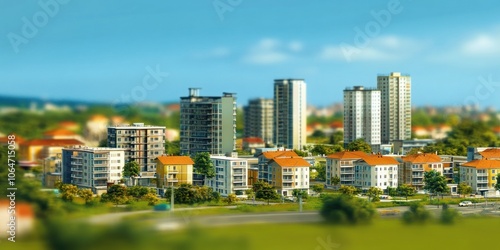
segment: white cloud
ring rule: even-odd
[[[500,54],[500,35],[479,34],[472,38],[464,42],[461,46],[460,50],[462,54],[470,56],[489,56],[497,54]]]
[[[343,43],[336,45],[328,45],[323,48],[319,55],[319,58],[324,60],[345,61],[351,62],[352,61],[395,61],[410,57],[420,50],[424,44],[411,39],[394,36],[381,36],[379,37],[372,38],[363,44],[357,46],[354,44]]]
[[[260,40],[257,44],[250,48],[248,53],[244,56],[243,60],[248,63],[257,64],[275,64],[284,62],[292,58],[295,55],[293,54],[301,51],[303,47],[302,43],[295,41],[290,42],[286,45],[279,40],[270,38],[265,38]]]

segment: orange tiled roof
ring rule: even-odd
[[[194,161],[188,156],[160,156],[157,158],[162,164],[167,165],[193,165],[194,163]]]
[[[339,121],[334,121],[329,124],[330,128],[343,128],[343,123]]]
[[[84,145],[84,143],[76,139],[33,139],[35,140],[26,141],[20,144],[30,146],[63,146],[80,145]]]
[[[377,165],[398,165],[399,163],[397,160],[391,157],[387,157],[380,155],[368,155],[362,158],[363,162],[364,161],[368,164],[372,166]]]
[[[336,159],[360,159],[368,155],[364,152],[360,151],[342,151],[344,152],[339,152],[332,154],[328,155],[327,158]]]
[[[298,155],[293,151],[268,151],[261,154],[268,159],[272,159],[278,157],[298,157]]]
[[[421,154],[415,154],[402,157],[403,162],[420,163],[427,163],[442,162],[442,160],[438,155],[429,153],[425,153]]]
[[[44,135],[47,136],[73,136],[77,134],[69,130],[63,129],[53,129],[55,130],[50,130],[45,132]]]
[[[489,148],[479,153],[484,157],[482,158],[488,158],[486,159],[493,158],[500,158],[500,149],[498,148]]]
[[[92,121],[96,121],[107,122],[108,120],[108,118],[103,115],[97,114],[92,116],[91,116],[89,120]]]
[[[309,167],[311,166],[307,161],[300,157],[282,157],[278,158],[274,158],[272,161],[273,161],[277,164],[282,167]]]
[[[469,167],[473,167],[479,169],[500,169],[500,160],[492,160],[478,159],[480,160],[475,160],[462,164],[462,166]]]
[[[500,126],[497,126],[493,128],[493,131],[496,133],[500,133]]]
[[[248,138],[243,138],[243,142],[252,143],[259,143],[261,144],[265,143],[264,140],[258,137],[246,137]]]

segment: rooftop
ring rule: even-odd
[[[438,155],[430,153],[423,153],[419,154],[415,154],[406,156],[404,156],[402,158],[404,162],[419,163],[429,163],[442,162],[442,159]]]
[[[462,166],[467,167],[473,167],[477,169],[500,169],[500,160],[494,160],[478,159],[480,160],[475,160],[462,164]]]
[[[266,151],[268,152],[263,152],[262,155],[267,159],[273,159],[277,157],[298,157],[298,155],[293,151]]]
[[[300,157],[282,157],[278,158],[274,158],[272,161],[276,162],[279,166],[284,167],[309,167],[312,165],[307,162],[307,161]]]
[[[489,159],[494,158],[500,158],[500,148],[489,148],[479,153],[483,156],[483,158]]]
[[[25,141],[21,143],[20,144],[28,146],[62,146],[79,145],[83,145],[85,144],[81,141],[76,139],[33,139],[35,140]]]
[[[343,152],[339,152],[332,154],[328,155],[327,158],[334,159],[360,159],[368,155],[367,153],[360,151],[341,151]]]
[[[167,165],[193,165],[194,163],[194,161],[188,156],[167,156],[163,155],[165,156],[160,156],[157,158],[162,164]]]
[[[365,162],[371,166],[380,165],[398,165],[399,163],[397,160],[391,157],[387,157],[380,155],[368,155],[359,160]]]

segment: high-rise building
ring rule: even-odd
[[[306,85],[303,79],[277,79],[274,83],[274,126],[273,131],[274,143],[279,147],[284,147],[292,149],[301,149],[306,143]]]
[[[381,123],[382,143],[385,144],[389,143],[395,140],[402,140],[411,139],[411,77],[408,75],[402,75],[398,72],[393,72],[388,75],[379,75],[377,78],[377,87],[381,92]]]
[[[124,149],[116,148],[111,148],[97,147],[97,148],[81,146],[62,148],[62,182],[68,184],[73,184],[80,188],[91,188],[94,193],[99,194],[106,192],[108,183],[113,183],[117,184],[123,177],[122,175],[124,163]]]
[[[180,118],[180,145],[182,154],[186,154],[193,155],[199,152],[208,152],[213,155],[221,155],[235,151],[236,133],[236,98],[234,93],[223,93],[223,96],[212,97],[208,96],[199,96],[199,89],[195,88],[189,88],[189,96],[185,97],[181,97]]]
[[[345,145],[357,139],[363,138],[372,148],[372,152],[377,152],[380,150],[381,138],[381,122],[380,120],[381,112],[380,108],[381,104],[381,94],[380,90],[374,89],[366,89],[361,86],[356,86],[353,88],[346,88],[344,91],[344,143]]]
[[[125,151],[125,163],[135,161],[140,166],[140,175],[138,181],[139,185],[149,186],[152,185],[151,180],[157,178],[155,177],[156,169],[156,158],[164,154],[165,150],[165,126],[158,126],[144,125],[144,123],[134,123],[131,125],[125,124],[127,125],[112,126],[108,127],[108,134],[107,143],[108,147],[124,149]]]
[[[261,138],[264,142],[269,144],[273,142],[273,108],[273,100],[271,99],[259,98],[249,100],[249,105],[244,107],[244,138],[254,137]]]

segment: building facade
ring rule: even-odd
[[[381,92],[381,135],[382,143],[386,144],[396,140],[404,140],[411,139],[411,77],[408,75],[402,75],[398,72],[393,72],[388,75],[379,75],[377,78],[377,87]]]
[[[306,143],[306,83],[301,79],[279,79],[274,81],[274,112],[273,143],[279,147],[285,147],[291,149],[301,149]]]
[[[108,147],[125,150],[125,162],[137,162],[140,168],[139,185],[148,186],[153,185],[151,180],[156,179],[156,158],[164,154],[165,150],[165,126],[158,126],[144,125],[144,123],[134,123],[131,125],[126,125],[112,126],[108,127],[108,132],[107,143]]]
[[[270,184],[274,186],[279,194],[285,197],[289,197],[293,195],[293,190],[296,189],[300,190],[305,191],[309,194],[309,185],[310,165],[307,161],[300,157],[276,157],[278,158],[273,158],[269,164],[269,171],[271,174],[271,179]]]
[[[367,155],[366,153],[359,151],[345,151],[343,152],[338,152],[327,156],[326,161],[326,185],[331,187],[335,186],[331,179],[334,177],[339,177],[340,181],[337,186],[346,185],[355,186],[355,179],[354,162],[361,159]]]
[[[94,193],[99,194],[106,191],[108,183],[112,183],[116,184],[123,178],[122,174],[125,161],[125,153],[124,149],[114,148],[94,147],[76,146],[65,148],[62,149],[62,182],[68,184],[73,184],[80,188],[90,188]]]
[[[353,141],[362,138],[371,146],[373,152],[380,152],[381,136],[381,91],[377,89],[366,89],[361,86],[355,86],[352,88],[346,88],[344,91],[344,145],[346,145]]]
[[[477,159],[463,164],[460,167],[460,181],[466,183],[472,187],[474,193],[483,195],[485,194],[495,193],[496,176],[500,171],[500,160]]]
[[[288,150],[284,150],[282,151],[266,151],[258,155],[258,177],[259,181],[263,181],[268,183],[272,183],[272,171],[269,166],[270,162],[275,158],[286,157],[298,157],[298,155],[293,151]]]
[[[167,188],[173,186],[178,186],[182,184],[193,184],[193,169],[194,161],[188,156],[167,156],[163,155],[156,158],[157,164],[156,168],[157,186],[159,188]]]
[[[429,171],[434,170],[442,175],[445,174],[444,170],[444,166],[441,157],[435,154],[423,153],[419,154],[409,155],[401,158],[402,162],[399,169],[399,183],[403,184],[407,184],[412,186],[419,190],[423,190],[424,184],[424,173]]]
[[[355,186],[363,190],[367,190],[371,187],[376,187],[384,190],[390,187],[396,188],[398,185],[398,161],[392,157],[388,157],[380,155],[368,155],[359,160],[354,162],[355,180]]]
[[[214,191],[218,192],[223,196],[228,196],[229,194],[244,195],[244,191],[248,189],[248,167],[247,160],[239,158],[228,157],[224,156],[211,156],[212,161],[215,169],[215,177],[210,179],[206,178],[205,181],[205,185],[211,187]]]
[[[248,105],[244,107],[244,138],[248,138],[253,137],[261,138],[265,143],[270,144],[273,142],[273,114],[274,116],[273,108],[274,110],[273,103],[274,103],[273,99],[258,98],[249,100]]]
[[[223,93],[223,96],[212,97],[206,96],[199,96],[199,89],[193,88],[189,88],[189,96],[185,97],[181,97],[180,118],[180,140],[181,154],[189,155],[193,155],[199,152],[208,152],[214,155],[221,155],[233,152],[236,147],[236,99],[235,94],[229,93]]]

